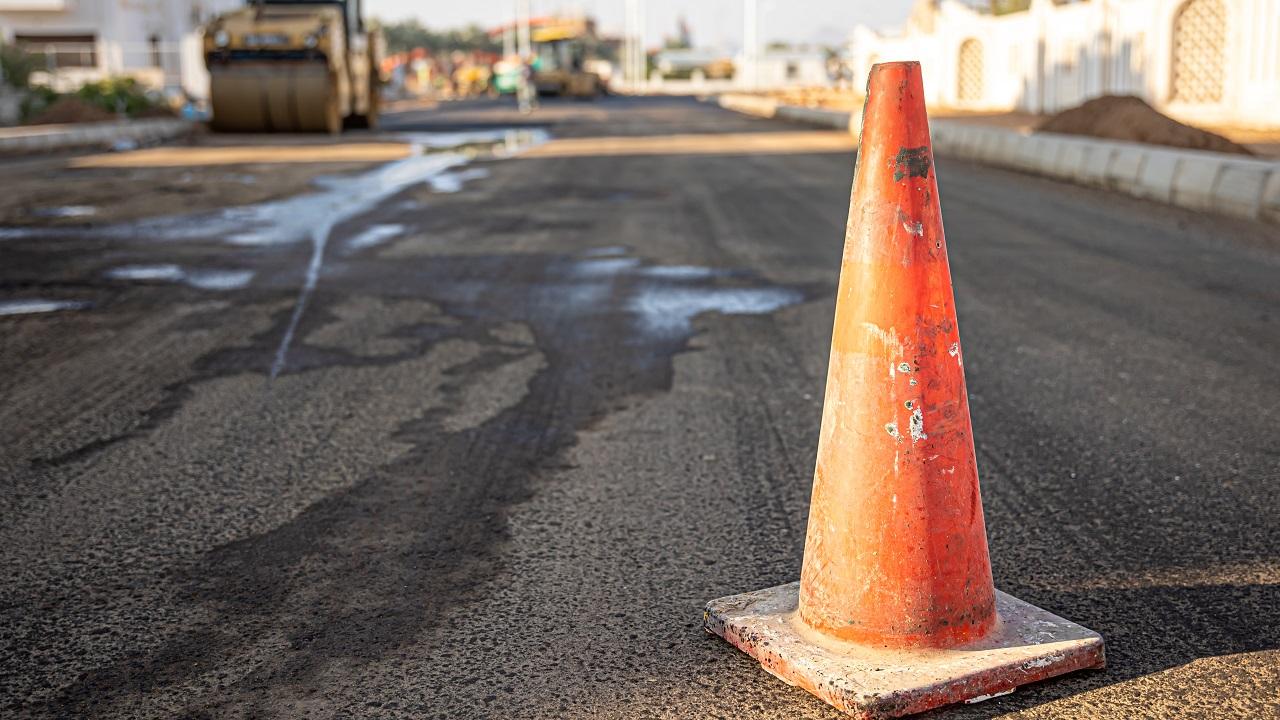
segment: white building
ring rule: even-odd
[[[1169,115],[1190,122],[1265,128],[1280,128],[1280,0],[1095,0],[1058,5],[1050,0],[1031,0],[1030,9],[998,16],[980,13],[953,0],[918,0],[903,32],[885,35],[860,25],[852,37],[855,76],[864,78],[874,62],[914,59],[922,61],[928,103],[965,109],[1052,113],[1104,94],[1135,94]]]
[[[71,90],[84,82],[117,76],[130,76],[149,86],[170,91],[183,90],[195,98],[208,97],[208,77],[204,67],[199,27],[215,15],[243,4],[244,0],[0,0],[0,40],[42,54],[47,68],[32,79],[36,82],[48,84],[59,90]]]
[[[832,81],[828,74],[826,54],[820,50],[806,49],[771,49],[764,50],[752,57],[741,51],[734,60],[737,70],[735,79],[741,87],[752,89],[771,89],[793,87],[830,85]]]

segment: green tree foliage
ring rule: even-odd
[[[424,48],[434,53],[449,52],[454,50],[471,51],[500,52],[502,48],[500,39],[492,39],[479,25],[473,25],[460,29],[433,31],[423,26],[415,19],[382,24],[381,28],[386,40],[388,52],[395,53]]]
[[[75,94],[87,102],[110,112],[134,116],[157,105],[147,94],[134,78],[109,78],[96,82],[87,83],[77,90]]]
[[[0,43],[0,81],[14,88],[23,89],[28,88],[30,75],[41,66],[41,56],[30,54],[15,46]]]

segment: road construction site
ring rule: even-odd
[[[0,201],[0,466],[5,478],[0,696],[5,717],[837,718],[839,713],[702,628],[707,601],[800,578],[855,157],[850,133],[740,114],[691,98],[611,97],[592,103],[547,101],[531,115],[504,101],[472,101],[386,113],[381,128],[330,138],[217,134],[131,151],[1,159],[6,186]],[[1269,717],[1280,713],[1280,462],[1274,437],[1280,400],[1280,231],[1270,223],[1193,210],[939,155],[935,162],[995,588],[1096,631],[1106,640],[1106,665],[926,713],[933,718]]]

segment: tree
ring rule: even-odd
[[[30,75],[40,67],[41,57],[37,55],[27,53],[22,48],[0,42],[0,82],[19,89],[28,88]]]
[[[427,28],[415,19],[382,24],[382,31],[386,40],[388,52],[394,53],[423,48],[435,53],[445,53],[457,50],[464,51],[501,52],[501,43],[490,37],[484,29],[477,25],[471,25],[465,28],[442,31],[434,31]]]

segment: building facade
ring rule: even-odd
[[[1094,0],[1059,5],[1051,0],[1032,0],[1029,9],[996,16],[974,10],[953,0],[918,0],[903,31],[890,34],[859,26],[852,37],[852,62],[856,77],[864,77],[874,62],[914,59],[922,61],[928,103],[937,106],[977,110],[1053,113],[1104,94],[1137,95],[1165,113],[1187,122],[1261,128],[1280,128],[1280,0]]]
[[[39,54],[45,66],[32,80],[62,90],[71,90],[85,82],[120,76],[132,77],[146,85],[171,92],[183,91],[197,99],[207,98],[208,80],[202,56],[200,27],[215,15],[243,4],[243,0],[0,0],[0,40]]]

